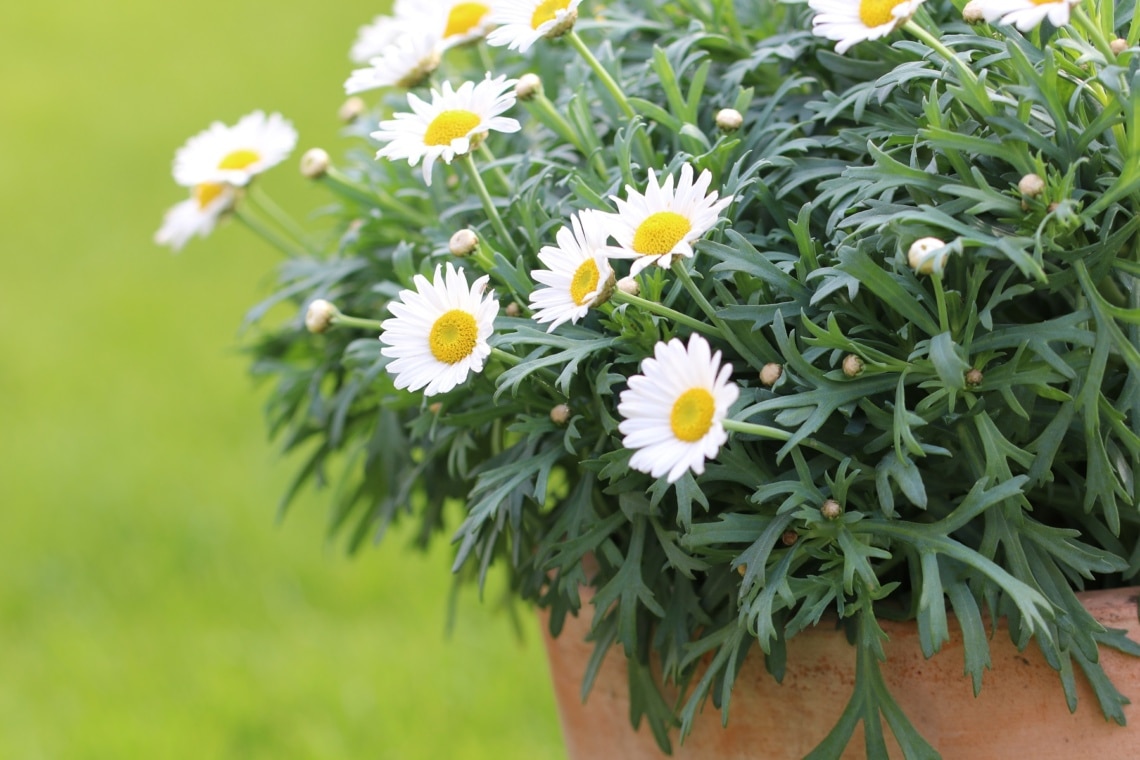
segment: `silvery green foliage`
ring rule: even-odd
[[[536,71],[570,132],[520,102],[520,134],[494,134],[476,161],[510,233],[498,235],[458,163],[426,188],[417,168],[376,159],[365,134],[407,102],[394,92],[350,132],[342,179],[330,178],[336,232],[320,257],[292,259],[279,269],[279,291],[249,317],[259,323],[272,305],[327,298],[349,315],[383,319],[388,301],[450,256],[447,239],[464,225],[478,231],[498,298],[524,306],[521,316],[499,316],[493,344],[519,362],[495,360],[456,391],[429,399],[393,389],[375,333],[343,328],[311,336],[299,318],[264,330],[250,350],[254,373],[274,381],[267,410],[271,432],[304,459],[295,484],[331,485],[330,531],[354,550],[380,538],[393,521],[415,522],[421,544],[440,534],[454,541],[457,576],[481,581],[492,564],[507,568],[516,594],[551,609],[554,630],[581,607],[579,585],[593,583],[594,667],[612,646],[628,655],[634,721],[645,718],[664,748],[710,697],[728,713],[735,672],[745,656],[763,656],[774,677],[782,677],[786,640],[815,624],[847,626],[858,653],[858,680],[849,708],[813,757],[836,757],[862,720],[870,756],[885,756],[880,714],[910,758],[937,754],[911,726],[880,678],[882,616],[915,618],[928,656],[959,626],[975,691],[989,663],[987,617],[1004,616],[1018,646],[1040,646],[1073,707],[1077,669],[1091,681],[1106,716],[1123,723],[1122,698],[1097,664],[1098,647],[1139,648],[1088,617],[1074,595],[1082,589],[1134,583],[1140,562],[1135,474],[1140,456],[1140,135],[1138,26],[1132,2],[1085,4],[1102,40],[1078,25],[1032,30],[966,25],[950,3],[928,1],[914,21],[958,54],[963,68],[902,30],[839,55],[811,33],[811,12],[800,3],[628,0],[584,9],[577,30],[626,93],[638,117],[630,120],[569,43],[542,41],[525,57],[501,49],[449,51],[436,80],[480,79],[489,58],[497,75]],[[656,343],[690,329],[632,306],[608,304],[549,334],[525,315],[538,252],[577,209],[607,209],[626,184],[643,187],[648,169],[673,172],[685,161],[714,172],[713,188],[736,197],[722,224],[699,245],[690,270],[715,313],[709,316],[671,272],[652,268],[643,276],[641,296],[722,328],[733,340],[714,341],[742,389],[732,417],[789,431],[786,443],[735,433],[701,477],[687,474],[672,486],[630,469],[617,429],[617,396]],[[916,274],[906,262],[911,242],[929,235],[947,241],[949,256],[939,277]],[[743,113],[742,129],[722,135],[713,119],[726,106]],[[658,678],[681,684],[687,697],[677,706],[660,695]],[[1023,198],[1017,183],[1029,173],[1045,179],[1042,195]],[[779,381],[767,388],[757,374],[769,361],[784,365]],[[1133,45],[1118,57],[1102,44],[1119,34]],[[828,498],[843,506],[838,520],[820,513]],[[560,402],[572,410],[565,425],[549,417]],[[842,371],[851,353],[863,361],[856,377]],[[580,562],[589,554],[600,569],[588,580]]]

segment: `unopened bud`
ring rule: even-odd
[[[1035,197],[1039,196],[1044,192],[1045,186],[1045,180],[1037,174],[1031,173],[1022,177],[1018,184],[1019,193],[1026,197]]]
[[[540,77],[533,73],[526,73],[521,76],[516,84],[515,91],[516,98],[521,101],[528,101],[532,99],[542,92],[542,83]]]
[[[747,571],[747,564],[739,564],[736,569],[739,575],[743,577]]]
[[[984,376],[982,372],[976,368],[972,368],[965,373],[965,383],[971,387],[977,387],[983,382]]]
[[[760,382],[767,387],[772,387],[781,377],[783,373],[782,365],[772,362],[763,365],[759,375]]]
[[[434,415],[439,415],[443,408],[442,402],[433,402],[427,406],[430,413]]]
[[[331,326],[333,318],[340,313],[338,309],[330,302],[324,299],[316,299],[309,304],[304,321],[307,331],[316,334],[324,333]]]
[[[1119,38],[1114,38],[1109,44],[1111,51],[1118,56],[1129,48],[1127,40]]]
[[[550,418],[552,422],[557,425],[565,425],[569,420],[571,415],[571,411],[568,405],[564,404],[558,404],[550,409]]]
[[[575,8],[566,11],[561,21],[556,22],[543,36],[547,39],[555,39],[561,37],[573,28],[578,18],[578,10]]]
[[[330,158],[328,153],[324,150],[320,148],[312,148],[304,153],[301,159],[300,166],[300,171],[303,176],[309,179],[318,179],[326,173],[330,164]]]
[[[820,511],[823,517],[830,521],[836,520],[843,514],[843,507],[834,499],[828,499],[820,506]]]
[[[715,117],[715,121],[717,128],[726,133],[736,132],[743,125],[743,117],[741,113],[735,109],[729,108],[719,110]]]
[[[638,282],[635,278],[626,276],[620,279],[617,283],[617,289],[625,294],[635,296],[639,295],[640,289]]]
[[[917,239],[910,247],[908,253],[908,262],[911,268],[918,274],[930,274],[937,270],[941,270],[948,257],[948,251],[936,256],[932,254],[935,250],[942,248],[946,245],[941,239],[930,237]]]
[[[452,254],[459,257],[463,257],[471,254],[477,249],[479,242],[478,237],[474,231],[466,228],[456,231],[451,237],[449,243],[449,249]]]
[[[980,23],[984,20],[983,4],[982,0],[970,0],[964,7],[962,12],[963,20],[967,23],[972,25]]]
[[[356,96],[351,96],[345,101],[338,110],[338,116],[341,121],[347,123],[351,122],[360,117],[366,110],[366,105],[363,99]]]
[[[519,306],[517,302],[511,301],[505,308],[505,312],[506,316],[511,317],[518,317],[521,311]]]
[[[792,530],[786,530],[781,537],[781,542],[786,546],[792,546],[798,541],[798,534]]]
[[[865,366],[863,360],[858,356],[854,354],[847,354],[844,358],[842,364],[842,370],[845,376],[852,378],[859,376],[863,371]]]

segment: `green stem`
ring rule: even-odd
[[[903,28],[919,39],[932,49],[939,53],[945,60],[956,68],[960,77],[975,88],[979,86],[978,78],[969,65],[936,37],[912,19],[907,21]],[[993,102],[987,97],[981,99],[977,106],[987,115],[992,115],[996,112]]]
[[[485,140],[479,147],[480,152],[488,163],[490,170],[495,176],[498,183],[505,193],[510,193],[511,189],[510,183],[507,177],[499,167],[495,165],[496,160],[494,155],[487,146]]]
[[[727,418],[722,421],[722,426],[727,430],[736,432],[755,435],[761,437],[775,440],[786,441],[791,439],[792,434],[787,431],[768,426],[745,422]]]
[[[367,330],[382,331],[382,323],[381,321],[349,316],[341,313],[337,313],[332,317],[331,322],[333,325]]]
[[[326,173],[320,180],[336,193],[353,199],[369,207],[376,206],[396,214],[414,226],[422,229],[431,226],[432,222],[426,215],[384,191],[364,187],[349,178],[333,167],[329,167]]]
[[[1117,57],[1099,25],[1095,23],[1081,6],[1077,5],[1072,11],[1072,15],[1079,25],[1088,35],[1093,45],[1105,58],[1108,63],[1112,64]]]
[[[599,152],[590,150],[571,125],[543,92],[538,92],[528,103],[531,109],[545,125],[568,142],[572,144],[579,153],[589,157],[594,168],[600,177],[605,178],[607,174],[605,163]]]
[[[575,31],[571,29],[565,36],[590,67],[606,89],[617,103],[623,114],[629,119],[634,119],[636,113],[622,89]]]
[[[300,249],[291,241],[283,237],[275,230],[270,227],[247,209],[237,206],[233,212],[234,216],[248,228],[264,240],[290,258],[303,258],[308,255],[306,251]]]
[[[932,277],[937,307],[940,328],[944,332],[950,332],[950,327],[949,323],[946,299],[941,275],[933,272]]]
[[[630,304],[673,321],[710,336],[722,339],[725,337],[722,331],[714,326],[696,319],[657,302],[646,299],[615,289],[611,297],[614,302]]]
[[[685,265],[684,257],[677,257],[673,263],[672,269],[691,296],[713,324],[720,330],[725,340],[729,342],[741,357],[755,367],[760,367],[766,362],[740,341],[717,314],[714,308],[705,297],[691,277]],[[775,360],[775,352],[772,352]]]
[[[310,241],[306,231],[263,190],[259,184],[252,182],[247,196],[253,205],[270,217],[281,229],[295,240],[298,244],[312,255],[316,255],[317,251]]]
[[[473,155],[469,152],[463,155],[461,159],[480,198],[487,214],[497,234],[502,240],[504,245],[509,246],[512,251],[517,254],[517,249],[474,162]]]

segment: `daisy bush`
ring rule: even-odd
[[[515,596],[550,609],[555,635],[569,614],[589,615],[599,657],[615,647],[628,658],[633,723],[647,721],[664,749],[683,736],[711,696],[730,721],[733,680],[744,657],[759,657],[781,679],[787,640],[813,625],[845,626],[860,663],[850,706],[813,756],[838,756],[862,720],[869,756],[884,757],[881,716],[909,757],[935,756],[883,684],[881,618],[913,618],[928,657],[955,633],[965,642],[965,678],[982,689],[992,619],[1021,647],[1039,646],[1074,709],[1076,670],[1091,682],[1105,716],[1122,724],[1124,699],[1097,664],[1100,646],[1140,653],[1140,647],[1088,617],[1076,592],[1135,583],[1140,564],[1136,477],[1140,453],[1140,111],[1140,22],[1133,2],[1053,0],[768,0],[403,2],[346,37],[344,147],[313,148],[300,159],[322,221],[307,230],[271,201],[260,175],[295,149],[296,137],[284,117],[255,112],[230,126],[218,122],[177,151],[173,176],[190,197],[170,210],[155,239],[176,249],[233,217],[283,252],[274,292],[250,311],[246,326],[254,375],[270,381],[268,428],[301,463],[293,488],[330,486],[330,534],[353,551],[379,540],[393,522],[412,522],[421,546],[438,536],[453,543],[456,581],[482,583],[491,566],[504,568]]]

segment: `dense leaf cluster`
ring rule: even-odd
[[[450,525],[459,576],[482,579],[492,563],[506,567],[519,596],[551,608],[554,629],[582,606],[581,586],[593,584],[594,667],[612,646],[628,655],[635,721],[644,715],[664,747],[670,726],[688,726],[709,695],[727,711],[734,675],[745,655],[759,651],[779,679],[788,638],[827,619],[847,624],[860,657],[857,695],[817,754],[836,755],[863,719],[870,752],[878,751],[880,712],[910,757],[933,754],[887,693],[878,674],[884,617],[914,618],[928,656],[960,625],[975,690],[989,662],[987,620],[1005,617],[1015,642],[1039,645],[1073,702],[1075,669],[1090,678],[1106,715],[1122,722],[1122,698],[1097,665],[1099,645],[1138,648],[1089,618],[1074,594],[1085,588],[1133,583],[1140,568],[1136,476],[1140,453],[1140,107],[1135,4],[1101,2],[1088,10],[1101,40],[1076,26],[1030,32],[966,25],[950,3],[928,1],[914,21],[957,54],[957,62],[901,31],[840,56],[811,34],[807,6],[769,2],[625,0],[585,11],[577,29],[627,94],[638,116],[631,121],[569,44],[542,41],[540,53],[522,58],[498,49],[449,52],[438,79],[480,79],[488,55],[495,74],[535,71],[571,130],[558,127],[532,104],[519,104],[522,133],[492,136],[477,161],[511,235],[497,235],[458,165],[428,188],[406,164],[375,160],[363,135],[404,100],[395,93],[352,130],[354,149],[326,183],[336,196],[337,235],[322,257],[290,260],[281,269],[279,291],[250,318],[257,322],[273,303],[328,298],[345,313],[382,319],[400,290],[450,256],[446,240],[461,226],[478,230],[499,300],[520,306],[519,316],[500,315],[493,343],[517,361],[494,360],[460,389],[432,399],[394,389],[375,334],[345,328],[310,336],[299,318],[266,330],[251,348],[254,373],[274,379],[267,415],[272,432],[305,457],[295,484],[331,484],[330,530],[355,551],[398,520],[415,520],[423,543]],[[732,417],[789,431],[784,443],[736,433],[700,478],[688,474],[672,486],[630,469],[617,427],[617,395],[657,342],[691,330],[667,318],[613,302],[549,334],[526,316],[537,252],[577,208],[609,209],[626,184],[643,188],[648,168],[674,173],[683,161],[714,172],[713,188],[734,196],[725,224],[701,243],[690,267],[712,315],[667,270],[646,270],[640,295],[698,320],[716,322],[731,339],[719,343],[742,391]],[[918,275],[906,262],[910,243],[928,235],[946,240],[952,253],[941,276]],[[744,114],[739,132],[719,133],[713,115],[726,106]],[[1041,196],[1022,196],[1017,183],[1031,172],[1046,180]],[[1119,58],[1097,43],[1120,35],[1134,46]],[[770,361],[783,365],[779,381],[767,388],[757,374]],[[677,705],[662,697],[662,679],[685,687]],[[829,498],[843,507],[837,520],[820,512]],[[572,411],[565,425],[549,415],[562,402]],[[844,372],[847,356],[858,356],[861,372]]]

